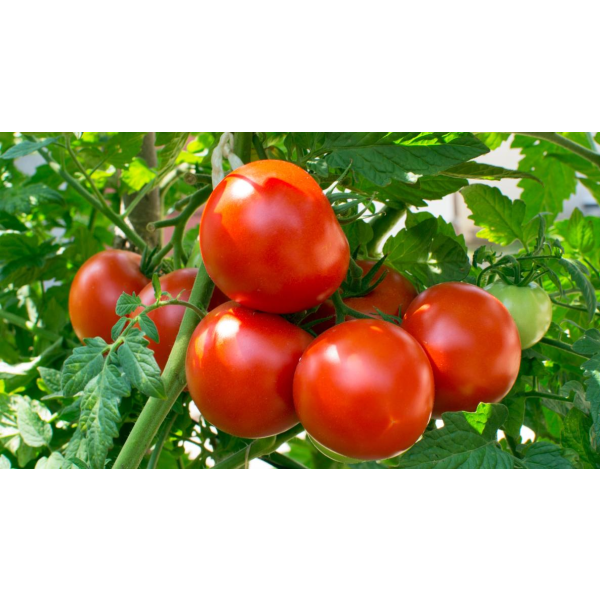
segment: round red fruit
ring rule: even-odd
[[[206,204],[200,226],[200,246],[206,269],[215,283],[228,297],[245,306],[272,313],[290,313],[313,307],[323,302],[334,293],[344,279],[349,265],[349,245],[328,200],[315,180],[304,170],[291,163],[274,160],[264,160],[250,163],[230,173],[215,189]]]
[[[423,347],[432,365],[436,387],[434,414],[437,418],[446,411],[475,411],[480,402],[489,403],[499,402],[509,391],[517,378],[520,365],[521,349],[519,335],[515,322],[503,304],[489,293],[474,285],[458,282],[450,282],[433,286],[419,295],[408,307],[402,325]]]
[[[112,342],[111,329],[119,318],[115,311],[117,302],[122,293],[138,293],[150,280],[140,272],[140,255],[125,250],[105,250],[91,257],[82,265],[76,274],[70,289],[69,300],[69,313],[71,322],[77,336],[82,341],[86,338],[100,337],[108,343]]]
[[[279,316],[256,312],[231,301],[216,308],[201,321],[191,337],[186,356],[186,376],[190,394],[204,418],[219,429],[236,436],[248,438],[260,438],[275,435],[287,430],[298,422],[293,403],[292,390],[293,376],[302,352],[312,339],[309,334]]]
[[[371,319],[359,319],[340,324],[330,329],[313,341],[303,354],[294,379],[294,402],[299,419],[310,435],[325,447],[346,457],[364,460],[377,460],[395,456],[415,443],[423,433],[430,419],[434,396],[433,376],[428,359],[419,344],[401,328],[388,322]]]

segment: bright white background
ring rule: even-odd
[[[4,2],[0,11],[3,30],[0,87],[0,129],[20,131],[80,130],[338,130],[575,131],[598,130],[597,15],[588,1],[410,2],[315,0],[284,2],[113,1]],[[3,600],[205,598],[317,599],[458,598],[578,598],[596,591],[597,485],[593,472],[491,471],[318,471],[312,472],[251,470],[238,472],[0,472],[0,596]]]

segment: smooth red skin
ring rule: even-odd
[[[428,359],[419,344],[401,328],[388,322],[371,319],[359,319],[337,325],[315,339],[303,354],[294,378],[294,402],[299,419],[309,434],[329,449],[348,457],[366,460],[377,460],[392,457],[414,444],[423,433],[430,419],[434,398],[433,374]]]
[[[229,174],[214,190],[207,202],[200,225],[200,245],[205,266],[212,280],[228,297],[245,306],[267,312],[290,313],[316,306],[332,295],[344,279],[349,265],[349,248],[347,240],[326,197],[316,182],[305,170],[285,161],[266,160],[249,163]]]
[[[411,282],[399,273],[387,265],[383,265],[370,281],[376,282],[383,272],[387,272],[386,278],[370,293],[365,296],[344,299],[344,303],[351,308],[358,311],[371,316],[376,319],[382,320],[381,316],[377,313],[377,309],[381,310],[384,314],[396,316],[403,316],[404,312],[410,303],[417,295],[417,291]],[[318,310],[307,318],[308,321],[331,317],[329,320],[316,325],[312,329],[317,333],[321,333],[335,325],[335,309],[332,302],[328,300],[320,306]],[[362,269],[364,275],[374,266],[376,261],[356,260],[357,263]],[[352,320],[355,318],[347,315],[346,320]]]
[[[72,283],[69,295],[69,313],[71,322],[76,334],[81,341],[85,338],[101,337],[108,343],[112,343],[111,330],[119,318],[115,313],[116,303],[123,292],[128,294],[139,293],[150,281],[140,271],[141,256],[132,252],[121,250],[105,250],[91,257],[80,267]]]
[[[204,318],[193,333],[188,347],[186,359],[186,374],[189,391],[202,416],[219,429],[236,436],[248,438],[260,438],[275,435],[287,430],[298,422],[293,403],[292,392],[293,375],[303,351],[313,338],[309,334],[280,317],[275,315],[256,312],[230,301],[218,307]]]
[[[162,371],[166,365],[176,339],[186,309],[184,306],[172,305],[159,308],[148,313],[149,318],[153,320],[159,334],[159,343],[149,339],[148,348],[154,352],[156,361]],[[196,268],[187,268],[174,271],[160,278],[161,291],[170,293],[175,299],[178,295],[180,300],[188,301],[198,272]],[[145,306],[155,302],[155,295],[153,286],[150,282],[138,295]],[[208,307],[209,311],[230,300],[216,287]],[[141,312],[143,308],[139,308],[131,314],[135,316]]]
[[[408,306],[402,325],[423,347],[432,365],[436,387],[434,416],[439,417],[442,413],[452,411],[475,411],[479,403],[496,403],[503,399],[510,390],[518,376],[521,354],[520,340],[517,328],[509,312],[500,301],[479,287],[466,283],[452,282],[435,285],[422,293]]]

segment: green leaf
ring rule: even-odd
[[[425,200],[437,200],[456,192],[468,184],[468,180],[442,175],[426,176],[421,177],[413,184],[406,183],[395,180],[385,187],[377,186],[364,179],[359,180],[357,186],[362,192],[375,195],[375,199],[393,208],[401,209],[408,205],[423,207],[427,205]]]
[[[597,329],[588,329],[583,336],[573,344],[573,348],[576,352],[591,356],[594,354],[600,354],[600,331]]]
[[[350,224],[341,227],[346,235],[350,245],[351,251],[353,252],[360,247],[366,245],[373,237],[373,231],[371,226],[367,223],[361,220],[358,220]]]
[[[17,406],[17,423],[20,435],[28,446],[36,448],[37,447],[48,446],[52,438],[52,428],[50,424],[43,421],[40,417],[38,413],[34,411],[31,402],[22,397]]]
[[[534,181],[527,179],[521,180],[518,185],[522,189],[521,200],[526,203],[526,221],[543,212],[548,212],[552,216],[558,215],[562,210],[564,200],[568,199],[576,190],[577,181],[574,169],[549,155],[557,153],[570,154],[568,150],[563,150],[554,144],[516,135],[512,147],[521,148],[522,159],[519,163],[519,170],[532,173],[544,183],[543,187]]]
[[[12,215],[29,214],[33,207],[45,202],[62,202],[62,195],[58,192],[43,184],[38,183],[8,188],[0,188],[0,205],[3,211]]]
[[[9,459],[5,456],[4,455],[0,455],[0,469],[11,469],[11,463]]]
[[[146,336],[152,340],[157,343],[159,342],[159,334],[155,324],[151,318],[146,314],[141,314],[139,320],[139,324],[142,330]]]
[[[571,462],[565,457],[562,449],[558,446],[550,442],[540,441],[527,446],[523,452],[524,457],[523,461],[528,469],[573,469]]]
[[[600,204],[600,183],[599,183],[588,178],[579,178],[579,181],[585,186],[595,199]]]
[[[47,390],[52,394],[62,394],[61,376],[61,372],[57,370],[49,368],[43,367],[37,367],[43,382]]]
[[[164,399],[166,396],[164,384],[161,378],[161,372],[154,358],[153,352],[146,347],[148,342],[144,339],[143,334],[140,330],[135,329],[131,329],[128,334],[123,344],[118,348],[118,353],[121,364],[125,372],[134,386],[146,395]]]
[[[59,452],[54,452],[48,457],[43,457],[38,460],[36,464],[35,469],[72,469],[76,468],[73,463],[73,462],[67,459]]]
[[[145,160],[139,157],[135,157],[131,162],[129,168],[122,172],[121,179],[131,191],[139,191],[147,184],[154,180],[156,176],[156,174],[147,164]]]
[[[498,430],[508,417],[508,409],[500,404],[480,404],[475,413],[460,412],[443,414],[444,427],[425,432],[422,439],[399,457],[398,468],[442,468],[509,469],[514,467],[513,456],[502,450],[496,439]]]
[[[507,436],[518,440],[521,439],[521,435],[520,431],[524,421],[525,409],[525,398],[521,396],[507,396],[502,402],[508,409],[508,417],[502,428]]]
[[[578,263],[562,258],[557,260],[566,270],[575,286],[581,291],[582,296],[587,308],[588,321],[591,322],[594,316],[597,306],[597,301],[594,287],[586,276],[582,271]]]
[[[132,161],[134,157],[140,153],[146,132],[121,132],[111,138],[107,145],[108,154],[106,160],[117,168],[123,169]]]
[[[587,254],[596,248],[597,241],[595,236],[594,225],[592,218],[583,216],[582,212],[577,207],[572,213],[569,219],[555,223],[555,226],[560,235],[564,238],[571,248],[583,254]]]
[[[134,293],[130,295],[124,292],[123,292],[119,298],[116,305],[115,311],[118,316],[125,316],[135,311],[139,307],[143,305],[139,297]]]
[[[469,218],[483,229],[476,235],[502,245],[509,245],[516,240],[525,241],[525,233],[523,225],[525,214],[525,204],[519,200],[512,201],[501,193],[499,189],[481,184],[473,184],[462,189],[461,193],[472,214]]]
[[[59,137],[52,137],[38,142],[24,141],[8,149],[5,153],[0,156],[1,159],[8,160],[17,158],[29,155],[58,141]]]
[[[426,219],[413,227],[401,230],[394,236],[387,239],[384,248],[384,254],[388,255],[387,262],[398,271],[407,273],[427,285],[431,285],[445,281],[462,280],[467,277],[470,267],[469,259],[465,251],[458,242],[445,235],[438,233],[438,224],[436,219]]]
[[[510,133],[490,132],[481,132],[476,134],[479,139],[491,150],[497,149],[504,141],[508,140],[511,134]]]
[[[72,355],[64,362],[62,373],[62,391],[65,396],[73,396],[84,390],[87,384],[102,371],[104,363],[104,353],[108,346],[101,337],[86,339],[86,346],[75,348]]]
[[[423,221],[430,219],[435,219],[437,223],[437,232],[446,236],[454,240],[466,251],[468,250],[464,236],[465,235],[457,235],[452,224],[447,222],[440,216],[436,217],[430,213],[425,211],[414,212],[408,211],[406,217],[406,227],[410,229]]]
[[[592,425],[592,419],[576,408],[572,408],[569,412],[564,422],[564,427],[561,438],[561,442],[563,446],[574,450],[577,454],[584,468],[596,468],[598,461],[598,455],[592,450],[590,439],[590,429]]]
[[[111,339],[115,341],[117,340],[126,324],[130,320],[124,316],[119,318],[119,319],[111,329]]]
[[[475,179],[492,180],[496,181],[507,178],[514,179],[522,179],[527,178],[542,183],[539,179],[532,174],[523,171],[507,169],[500,167],[486,164],[473,161],[469,161],[445,170],[443,174],[455,177],[459,177],[469,179]]]
[[[371,133],[344,133],[327,133],[322,145],[329,153],[326,160],[330,168],[346,169],[351,163],[353,170],[379,186],[385,186],[394,179],[413,184],[417,179],[414,174],[435,175],[448,168],[489,152],[486,146],[470,133],[429,133],[407,134]]]
[[[91,468],[100,469],[104,468],[108,452],[113,445],[113,439],[118,436],[118,424],[120,420],[119,405],[120,398],[128,391],[129,387],[115,364],[106,366],[98,376],[88,383],[84,391],[81,406],[81,415],[78,428],[67,447],[66,454],[67,459],[79,459],[89,464]]]

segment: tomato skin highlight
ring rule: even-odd
[[[274,160],[264,160],[250,163],[230,173],[215,189],[206,203],[200,226],[200,243],[203,260],[210,277],[227,296],[242,305],[266,312],[290,313],[316,306],[332,295],[345,278],[349,264],[349,245],[326,196],[313,178],[304,170],[291,163]]]
[[[519,335],[515,322],[508,311],[500,301],[484,290],[468,283],[451,282],[435,285],[420,294],[408,307],[402,325],[423,347],[432,365],[435,381],[435,405],[433,414],[437,419],[443,412],[456,411],[475,411],[480,402],[495,403],[503,399],[510,390],[519,374],[521,351]]]
[[[211,311],[200,323],[191,337],[186,356],[186,377],[191,396],[204,418],[219,429],[236,436],[248,438],[260,438],[279,434],[299,422],[293,406],[292,387],[294,373],[303,351],[313,338],[307,333],[279,316],[257,312],[229,301]]]
[[[384,264],[376,273],[370,281],[376,282],[383,273],[388,272],[381,283],[371,292],[365,296],[345,298],[343,302],[351,308],[380,320],[382,320],[376,309],[380,310],[385,314],[396,316],[402,316],[410,303],[417,295],[417,291],[411,282],[391,267]],[[316,325],[312,328],[316,333],[321,333],[335,325],[335,309],[332,302],[328,300],[320,306],[318,310],[306,318],[307,322],[323,318],[330,317],[330,319]],[[364,275],[370,271],[376,261],[370,260],[356,260],[357,264],[361,267]],[[347,315],[346,320],[353,320],[352,316]]]
[[[165,367],[179,331],[186,307],[174,305],[158,308],[148,313],[148,317],[153,321],[159,334],[159,343],[149,339],[148,348],[154,352],[156,361],[162,371]],[[175,298],[181,293],[180,300],[188,301],[198,272],[196,268],[187,268],[177,270],[160,277],[161,290],[170,294]],[[151,282],[138,294],[143,304],[148,305],[155,303],[154,289]],[[216,287],[208,307],[209,311],[228,300]],[[133,312],[131,316],[135,316],[142,312],[142,307]],[[162,299],[167,300],[163,295]]]
[[[69,292],[69,315],[75,333],[82,342],[84,338],[100,337],[111,344],[111,329],[119,318],[115,313],[116,303],[123,292],[128,294],[139,293],[150,281],[140,271],[141,256],[135,253],[123,250],[105,250],[89,258],[80,268],[76,274]]]
[[[484,288],[504,304],[514,319],[519,331],[522,349],[529,348],[541,340],[549,328],[552,321],[552,303],[547,293],[537,283],[533,282],[526,286],[519,286],[509,285],[502,281],[497,281]]]
[[[393,457],[414,444],[423,433],[430,419],[434,398],[433,375],[428,359],[419,344],[405,331],[392,323],[371,319],[358,319],[336,325],[314,340],[304,352],[294,378],[294,402],[299,419],[311,437],[330,450],[345,457],[362,460],[378,460]]]

